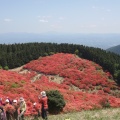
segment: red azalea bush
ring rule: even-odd
[[[37,72],[38,72],[51,75],[58,75],[59,73],[59,76],[64,77],[64,82],[66,82],[61,84],[63,84],[67,83],[68,84],[73,84],[81,89],[81,88],[89,90],[92,89],[87,85],[100,86],[104,88],[104,87],[113,86],[115,82],[109,82],[108,79],[110,79],[111,76],[109,72],[105,73],[102,70],[101,66],[90,61],[79,58],[74,55],[70,54],[67,54],[59,53],[54,55],[41,58],[37,60],[32,61],[24,66],[24,69],[28,69],[33,70]],[[87,86],[83,88],[83,84]],[[105,90],[104,92],[109,92]],[[118,89],[117,86],[116,89]],[[92,88],[93,90],[93,87]]]
[[[19,74],[15,72],[0,70],[0,95],[3,99],[3,101],[5,100],[8,95],[10,99],[19,99],[20,96],[24,97],[27,104],[27,108],[26,115],[30,115],[34,113],[32,110],[34,101],[35,103],[36,101],[40,108],[40,106],[41,106],[38,101],[38,96],[42,90],[48,91],[51,90],[59,90],[64,97],[65,101],[66,101],[66,105],[63,110],[64,112],[75,111],[87,110],[105,107],[101,104],[101,100],[103,100],[103,104],[105,101],[102,99],[107,99],[112,107],[120,107],[120,98],[116,98],[115,96],[110,95],[112,89],[113,90],[119,90],[119,88],[115,82],[110,80],[111,75],[108,73],[103,72],[102,68],[98,65],[90,61],[76,57],[76,55],[59,53],[54,55],[46,57],[40,58],[37,60],[32,61],[29,63],[25,65],[23,70],[29,70],[25,73],[21,73],[23,72],[21,70]],[[61,77],[63,77],[63,81],[60,84],[50,81],[55,79],[53,76],[51,80],[50,80],[48,75],[57,75]],[[31,81],[37,74],[41,74],[41,77],[37,78],[35,82],[31,82]]]

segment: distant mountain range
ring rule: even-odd
[[[70,43],[83,45],[92,47],[96,47],[104,49],[108,49],[109,48],[120,44],[120,34],[69,34],[61,33],[49,32],[47,33],[43,33],[39,34],[33,33],[6,33],[0,34],[0,44],[5,44],[3,43],[7,44],[20,43],[37,42],[43,42],[60,43]]]
[[[120,45],[118,45],[107,49],[107,51],[109,51],[120,55]]]

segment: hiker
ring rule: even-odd
[[[12,104],[12,100],[8,97],[5,98],[9,100],[9,104],[13,105]]]
[[[40,106],[37,106],[39,105],[35,102],[34,104],[33,102],[33,110],[36,114],[37,111],[37,116],[35,113],[34,119],[38,119],[40,116]]]
[[[5,106],[5,103],[2,102],[2,98],[0,98],[0,106]]]
[[[6,116],[7,120],[12,120],[13,118],[13,114],[15,111],[14,107],[10,104],[8,99],[6,99],[5,103],[5,107],[4,107],[6,112]]]
[[[47,116],[48,108],[48,97],[46,96],[46,92],[44,91],[42,91],[41,94],[42,97],[38,96],[39,100],[39,102],[40,102],[42,106],[41,109],[41,113],[43,120],[48,120]]]
[[[2,109],[4,108],[0,106],[0,120],[6,120],[6,116],[4,110]]]
[[[18,110],[19,106],[17,102],[17,100],[13,100],[12,106],[13,105],[15,110],[13,114],[13,118],[14,120],[18,120]]]
[[[6,104],[2,102],[2,98],[0,98],[0,120],[6,120],[6,115],[3,108],[5,105]]]
[[[26,111],[26,103],[23,97],[20,97],[20,114],[18,115],[18,119],[23,120],[24,120],[24,115]]]

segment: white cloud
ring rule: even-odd
[[[53,16],[36,16],[39,18],[44,19],[48,19],[52,17]]]
[[[61,29],[63,27],[60,25],[56,24],[52,24],[51,27],[55,29]]]
[[[43,16],[43,18],[47,19],[51,18],[51,16]]]
[[[48,21],[51,17],[52,16],[37,16],[39,20],[39,22],[47,23]]]
[[[5,18],[4,21],[7,22],[11,22],[12,20],[13,19]]]
[[[48,21],[49,20],[40,19],[39,22],[47,23]]]

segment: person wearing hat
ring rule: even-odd
[[[34,119],[38,119],[39,116],[40,118],[40,107],[36,102],[34,103],[33,104],[33,111],[36,113],[38,114],[35,114]]]
[[[13,114],[15,110],[13,106],[9,103],[9,99],[6,99],[5,102],[5,106],[6,116],[7,120],[11,120],[13,118]]]
[[[41,96],[41,99],[39,95],[38,99],[39,97],[39,102],[41,103],[42,107],[41,108],[41,112],[43,120],[48,120],[47,116],[48,106],[48,96],[47,98],[46,93],[47,92],[43,91],[41,93],[42,98]]]
[[[9,105],[9,100],[7,98],[5,101],[5,106],[6,116],[7,120],[10,120],[10,116],[11,117],[8,109]]]
[[[4,104],[1,97],[0,99],[0,106],[5,106],[5,102]]]
[[[14,120],[18,120],[18,111],[19,105],[17,104],[17,100],[13,100],[13,103],[12,104],[15,110],[13,114],[13,116]]]
[[[12,100],[8,97],[5,98],[9,100],[9,104],[13,105],[12,104]]]
[[[24,120],[24,114],[26,110],[27,106],[26,107],[26,103],[23,97],[20,97],[20,115],[19,113],[18,117],[20,120]]]

